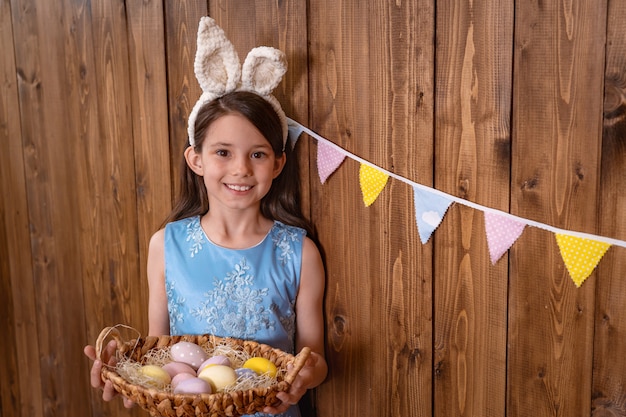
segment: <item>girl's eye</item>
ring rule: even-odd
[[[221,156],[223,157],[228,156],[228,151],[226,150],[217,150],[216,153],[217,156]]]
[[[252,158],[255,159],[263,158],[265,155],[265,153],[263,152],[256,152],[252,153]]]

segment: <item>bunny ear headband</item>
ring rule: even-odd
[[[241,67],[239,58],[232,43],[227,39],[223,30],[216,24],[215,20],[207,16],[201,19],[199,26],[197,38],[197,50],[194,65],[194,72],[203,92],[191,112],[188,119],[188,138],[191,146],[195,146],[195,122],[199,109],[205,104],[228,93],[236,91],[247,91],[255,93],[262,97],[270,103],[278,115],[281,122],[283,133],[283,150],[288,136],[287,118],[278,101],[271,93],[280,82],[287,69],[286,59],[284,53],[277,49],[269,47],[256,47],[249,52]]]

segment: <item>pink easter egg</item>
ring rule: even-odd
[[[191,374],[195,376],[196,372],[191,366],[185,363],[181,362],[170,362],[162,366],[162,367],[170,376],[172,379],[176,375],[182,373],[186,373]]]
[[[209,394],[213,391],[210,383],[200,378],[193,377],[180,381],[174,389],[174,394]]]
[[[209,365],[218,365],[231,366],[231,362],[229,358],[223,355],[217,355],[209,358],[201,364],[198,368],[198,373],[200,373],[202,369]]]
[[[193,374],[185,373],[179,373],[172,378],[171,383],[172,388],[176,388],[180,382],[181,382],[188,379],[195,378],[196,378]]]
[[[186,364],[197,370],[200,365],[206,360],[208,359],[208,354],[198,345],[194,343],[182,341],[171,346],[170,354],[173,360],[177,362],[181,362]]]

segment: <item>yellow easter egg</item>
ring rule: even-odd
[[[155,365],[146,365],[139,368],[139,373],[147,379],[146,383],[148,386],[161,389],[168,385],[171,381],[171,378],[168,372],[160,367]]]
[[[259,375],[268,374],[271,378],[275,377],[277,372],[277,368],[274,363],[267,359],[262,357],[254,357],[249,359],[243,364],[243,368],[251,369]]]

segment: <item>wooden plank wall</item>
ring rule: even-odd
[[[200,93],[192,69],[198,18],[209,13],[223,26],[243,58],[250,48],[263,44],[280,48],[288,55],[289,73],[275,92],[289,115],[361,158],[405,178],[479,204],[553,226],[626,240],[626,5],[618,0],[576,0],[567,2],[294,0],[290,1],[0,0],[0,320],[4,333],[0,348],[0,416],[146,416],[139,409],[125,410],[119,401],[104,403],[88,383],[89,362],[81,351],[106,326],[122,322],[147,332],[145,266],[148,237],[161,225],[177,187],[177,172],[186,135],[186,116]],[[454,203],[427,244],[419,242],[411,186],[392,178],[373,205],[364,206],[358,181],[359,163],[349,157],[324,185],[317,178],[315,141],[304,134],[298,143],[304,190],[304,204],[318,231],[327,267],[326,320],[329,379],[310,396],[318,416],[412,416],[416,417],[487,416],[626,416],[626,248],[612,247],[583,287],[576,288],[564,268],[553,233],[530,227],[496,265],[490,264],[481,211]]]

